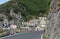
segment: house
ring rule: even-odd
[[[25,26],[23,27],[27,27],[31,30],[44,30],[44,29],[46,25],[46,17],[40,17],[37,19],[32,19],[27,22],[23,22],[21,23]]]

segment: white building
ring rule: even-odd
[[[38,21],[37,25],[36,30],[44,30],[46,26],[46,21],[47,21],[46,17],[39,17],[37,23]]]
[[[25,27],[29,27],[29,29],[33,30],[31,29],[39,30],[44,30],[46,23],[46,17],[40,17],[37,19],[31,19],[31,20],[27,22],[23,22],[23,24]],[[31,27],[32,27],[33,28],[31,28]]]

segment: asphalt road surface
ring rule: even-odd
[[[42,36],[43,31],[29,31],[31,32],[22,33],[11,36],[4,37],[0,38],[1,39],[41,39],[41,34]]]

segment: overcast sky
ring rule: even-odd
[[[0,4],[2,4],[10,0],[0,0]]]

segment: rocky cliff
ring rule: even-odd
[[[60,0],[53,0],[51,1],[50,10],[48,16],[48,20],[47,27],[45,31],[45,37],[48,39],[60,39]]]

